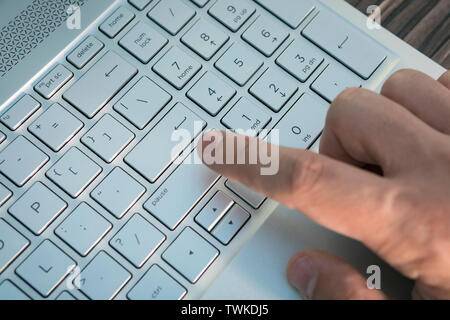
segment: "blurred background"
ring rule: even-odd
[[[390,31],[398,36],[423,53],[437,62],[447,69],[450,69],[450,0],[345,0],[349,3],[357,8],[366,15],[368,7],[372,5],[378,5],[381,10],[381,24]]]

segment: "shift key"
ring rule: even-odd
[[[82,77],[64,93],[63,98],[72,105],[89,118],[91,118],[118,93],[118,91],[126,85],[137,73],[137,69],[126,61],[113,51],[109,51]]]

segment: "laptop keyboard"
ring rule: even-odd
[[[265,198],[243,186],[224,179],[204,166],[190,164],[196,154],[194,148],[200,134],[207,128],[252,129],[257,133],[264,129],[280,129],[281,143],[290,147],[309,148],[321,133],[329,103],[345,88],[368,86],[368,80],[387,59],[386,50],[342,19],[311,0],[161,0],[125,0],[91,32],[85,36],[27,92],[0,116],[0,172],[5,177],[0,184],[0,299],[48,298],[55,299],[179,299],[199,296],[213,278],[215,268],[220,271],[243,243],[252,223],[263,220]],[[175,129],[184,129],[190,136],[181,143],[172,141]]]

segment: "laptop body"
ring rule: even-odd
[[[360,86],[379,91],[384,80],[397,69],[411,67],[437,77],[443,72],[442,68],[383,29],[368,29],[367,18],[342,1],[278,1],[276,5],[271,1],[100,1],[1,1],[1,21],[11,21],[2,28],[1,113],[0,130],[3,134],[0,155],[5,162],[0,165],[3,200],[0,210],[3,254],[0,278],[0,292],[4,298],[151,299],[195,299],[201,297],[232,260],[245,263],[232,263],[231,273],[235,275],[239,267],[253,268],[238,252],[277,207],[276,203],[214,174],[201,166],[187,163],[201,132],[210,128],[237,129],[245,118],[262,129],[271,129],[292,119],[301,111],[306,119],[297,126],[315,124],[297,146],[316,150],[327,107],[340,88]],[[171,153],[171,129],[184,126],[193,136],[174,157]],[[374,50],[368,54],[369,66],[362,61],[359,46],[347,51],[354,38]],[[274,84],[285,85],[286,97],[266,95],[263,88]],[[331,43],[322,20],[335,25],[340,41]],[[288,132],[281,144],[296,146]],[[282,8],[284,4],[296,5],[296,14]],[[196,121],[201,125],[197,130],[190,124]],[[325,110],[319,114],[311,106]]]

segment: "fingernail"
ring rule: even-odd
[[[314,290],[317,282],[318,276],[318,270],[314,266],[311,261],[307,256],[302,256],[295,260],[289,268],[287,276],[289,283],[299,291],[301,296],[306,300],[311,300],[313,296]]]

